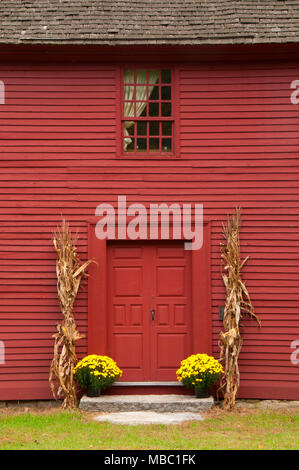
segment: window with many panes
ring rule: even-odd
[[[143,68],[127,68],[122,71],[122,107],[121,116],[122,138],[122,155],[140,155],[144,154],[155,155],[172,155],[174,152],[174,113],[173,104],[174,100],[173,73],[171,69]]]

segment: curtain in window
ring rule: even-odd
[[[135,87],[133,83],[124,87],[124,100],[132,100],[131,102],[126,101],[124,104],[124,117],[134,117],[134,106],[136,101],[136,116],[139,117],[142,113],[146,107],[147,103],[147,85],[140,86],[146,82],[146,77],[145,72],[141,71],[136,71],[136,83],[141,85]],[[124,133],[125,137],[124,142],[124,152],[133,140],[129,136],[128,130],[134,125],[134,121],[126,121],[124,124]],[[159,71],[155,70],[151,70],[149,73],[149,83],[153,84],[148,86],[149,98],[153,90],[154,85],[158,81],[159,75]],[[124,82],[129,83],[132,76],[132,71],[127,69],[124,73]],[[134,90],[136,87],[136,100],[134,100]],[[139,100],[144,102],[138,102]]]

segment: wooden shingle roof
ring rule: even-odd
[[[74,44],[78,43],[109,44],[211,44],[243,44],[273,42],[299,42],[299,0],[139,0],[0,0],[0,43],[63,43]]]

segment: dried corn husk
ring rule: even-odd
[[[239,388],[240,378],[238,360],[242,345],[242,340],[239,329],[241,316],[246,315],[256,320],[260,328],[261,324],[260,321],[256,315],[245,283],[242,279],[241,270],[250,257],[246,257],[242,262],[240,255],[240,246],[239,231],[241,219],[241,209],[237,208],[232,218],[228,217],[226,226],[223,225],[223,233],[226,243],[220,245],[221,249],[221,255],[226,273],[222,275],[224,284],[226,289],[226,299],[224,311],[223,325],[225,331],[219,333],[220,359],[223,364],[225,372],[222,377],[218,391],[222,393],[224,398],[223,405],[225,409],[234,409],[236,396]]]
[[[62,324],[57,324],[57,333],[53,335],[54,339],[54,354],[50,369],[49,380],[51,389],[54,397],[57,398],[64,396],[64,400],[62,404],[62,408],[76,408],[78,404],[77,402],[76,389],[73,376],[73,369],[77,361],[75,348],[76,342],[84,337],[77,329],[73,313],[73,307],[81,283],[82,277],[86,275],[85,271],[88,265],[95,260],[89,260],[82,264],[77,253],[76,242],[77,244],[77,236],[73,236],[70,231],[68,224],[63,219],[62,226],[53,235],[53,243],[57,254],[56,267],[58,299],[63,319]],[[54,377],[58,383],[58,389],[56,393],[54,382]]]

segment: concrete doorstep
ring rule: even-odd
[[[201,412],[209,410],[214,403],[213,397],[201,399],[191,396],[166,394],[168,395],[119,395],[92,397],[83,396],[80,401],[79,407],[81,410],[94,413],[101,412],[101,415],[93,417],[97,421],[108,421],[120,424],[176,424],[188,420],[202,420]]]
[[[94,412],[98,411],[105,412],[114,412],[119,411],[123,412],[134,411],[146,411],[169,412],[195,412],[206,411],[210,409],[214,403],[213,397],[205,398],[196,398],[192,396],[184,395],[176,395],[168,394],[166,395],[104,395],[97,397],[87,397],[85,394],[80,401],[79,408],[84,411]]]
[[[129,412],[119,412],[109,413],[101,415],[95,416],[93,419],[98,422],[110,422],[116,424],[132,425],[145,424],[179,424],[185,421],[189,420],[193,420],[202,421],[203,419],[200,413],[181,412],[181,413],[174,412],[172,413],[159,413],[151,411],[133,411]]]

